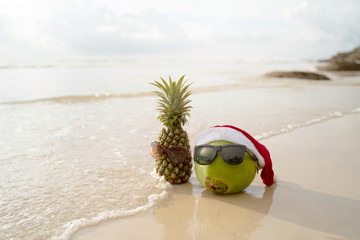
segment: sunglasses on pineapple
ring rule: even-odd
[[[159,158],[165,153],[167,157],[172,162],[176,164],[179,164],[185,161],[188,156],[188,153],[186,149],[182,147],[177,146],[173,146],[166,149],[157,141],[155,141],[150,144],[150,151],[151,155],[155,158]]]
[[[208,165],[212,163],[215,159],[218,151],[219,151],[224,161],[228,164],[233,165],[237,165],[242,163],[244,159],[246,150],[246,146],[239,144],[231,144],[219,146],[217,146],[205,144],[206,145],[201,145],[195,146],[194,151],[194,161],[201,165]]]

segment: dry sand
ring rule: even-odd
[[[357,239],[360,235],[360,190],[359,186],[360,176],[357,172],[360,167],[360,114],[354,114],[298,129],[286,134],[276,136],[262,141],[268,148],[272,156],[277,183],[270,187],[264,187],[258,174],[253,182],[243,193],[232,195],[215,195],[206,191],[198,182],[194,175],[187,184],[174,187],[168,197],[152,210],[141,215],[129,217],[88,228],[77,233],[72,239],[76,240],[105,239],[206,239],[348,239]]]

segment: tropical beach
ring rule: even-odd
[[[277,183],[266,188],[258,174],[250,186],[242,193],[226,196],[209,193],[201,186],[193,172],[189,182],[182,185],[172,185],[160,178],[154,171],[154,161],[149,152],[149,143],[156,140],[162,125],[157,119],[156,96],[152,94],[153,87],[147,77],[127,71],[135,81],[125,84],[142,85],[146,91],[121,93],[124,82],[114,81],[110,87],[119,86],[118,90],[92,95],[86,93],[93,91],[91,84],[86,88],[81,88],[82,94],[73,94],[75,83],[84,86],[80,78],[74,79],[68,78],[70,84],[62,83],[62,98],[52,94],[52,88],[39,92],[22,92],[18,95],[12,94],[10,99],[1,99],[1,147],[2,195],[1,214],[2,238],[82,239],[117,238],[123,239],[144,237],[169,239],[217,237],[260,239],[269,236],[295,236],[309,238],[327,238],[332,237],[354,239],[359,231],[354,225],[358,221],[359,192],[355,184],[359,177],[355,172],[357,167],[359,112],[359,76],[357,72],[322,72],[330,77],[331,81],[320,81],[286,78],[269,78],[251,73],[240,73],[237,69],[247,69],[255,65],[258,72],[266,73],[269,69],[280,70],[312,70],[316,66],[313,62],[265,63],[242,63],[227,60],[215,62],[216,70],[210,62],[198,61],[183,63],[182,68],[193,74],[186,79],[194,82],[191,88],[192,109],[189,123],[184,126],[189,135],[190,145],[193,149],[196,137],[202,130],[218,124],[231,124],[245,129],[268,148],[272,157]],[[20,81],[23,75],[50,75],[54,72],[61,72],[65,75],[89,76],[91,71],[95,77],[109,71],[120,74],[126,70],[116,66],[93,68],[40,68],[2,69],[5,73]],[[152,63],[144,75],[150,75],[164,68],[163,64]],[[3,81],[3,93],[10,92],[12,86],[9,81]],[[127,65],[129,69],[136,67],[145,60]],[[179,67],[176,63],[167,65],[168,69]],[[140,232],[137,225],[145,226]],[[103,85],[104,92],[109,85]],[[240,222],[240,230],[235,222]]]
[[[358,27],[360,6],[359,1],[259,1],[251,2],[229,1],[220,4],[215,1],[168,2],[98,1],[31,1],[1,1],[0,61],[0,239],[61,240],[108,239],[357,239],[360,233],[357,225],[360,221],[359,163],[360,103],[360,32]],[[226,191],[238,182],[233,181],[227,185],[205,176],[208,183],[196,175],[195,146],[199,146],[198,136],[216,125],[232,125],[245,131],[266,147],[270,154],[276,181],[272,184],[272,175],[262,176],[264,168],[269,169],[269,157],[236,142],[235,156],[223,156],[223,146],[208,147],[217,151],[202,162],[206,166],[218,161],[215,157],[223,157],[222,166],[241,167],[251,162],[254,178],[248,187],[237,188],[234,194],[214,194],[215,190]],[[188,87],[186,91],[177,86],[163,95],[159,94],[161,78],[165,81],[182,79]],[[159,106],[159,101],[169,95],[178,105]],[[237,179],[245,175],[227,172],[227,176]],[[229,139],[217,139],[228,145],[232,143]]]

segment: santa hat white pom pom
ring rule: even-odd
[[[270,154],[266,147],[253,138],[250,134],[236,127],[229,125],[224,125],[222,126],[216,126],[205,130],[200,133],[197,138],[195,145],[200,145],[209,143],[214,141],[218,141],[222,140],[231,142],[235,144],[241,144],[246,146],[249,153],[252,157],[257,159],[258,163],[260,169],[262,169],[261,176],[265,185],[270,186],[275,182],[275,178],[274,173],[272,169],[272,164]]]

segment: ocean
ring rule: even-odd
[[[150,82],[171,76],[175,80],[185,74],[188,82],[192,82],[192,103],[191,118],[184,128],[188,133],[192,147],[198,133],[211,126],[221,124],[230,124],[244,129],[259,140],[286,133],[295,129],[349,114],[360,114],[360,73],[325,73],[332,81],[317,81],[286,79],[273,79],[261,77],[264,73],[276,70],[295,70],[316,71],[317,61],[247,61],[235,58],[185,58],[146,56],[123,56],[119,57],[76,58],[47,60],[0,61],[0,239],[70,239],[75,232],[86,227],[150,210],[162,202],[174,188],[154,173],[154,160],[149,153],[149,143],[156,139],[163,125],[157,121],[156,98],[152,93],[154,89]]]

